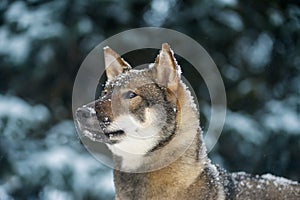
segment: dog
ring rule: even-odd
[[[300,183],[266,174],[261,176],[247,174],[243,172],[229,173],[220,167],[211,163],[207,155],[201,129],[199,125],[199,114],[193,98],[189,90],[181,78],[181,70],[169,45],[164,43],[154,63],[147,68],[138,70],[133,68],[109,47],[104,48],[104,58],[106,69],[107,81],[100,97],[95,101],[77,109],[75,116],[78,129],[83,135],[94,141],[105,143],[112,152],[114,160],[114,181],[116,189],[116,199],[169,199],[242,200],[248,199],[255,200],[282,199],[293,200],[300,199]]]

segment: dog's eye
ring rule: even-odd
[[[106,95],[108,92],[108,90],[106,89],[102,91],[102,96]]]
[[[137,96],[137,94],[132,91],[129,91],[125,93],[124,92],[123,97],[126,99],[131,99]]]

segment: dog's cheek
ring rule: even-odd
[[[144,100],[139,96],[137,96],[137,97],[130,100],[129,105],[129,112],[133,114],[136,118],[142,122],[146,121],[145,120],[145,111],[147,107],[147,102],[144,101],[146,100]]]

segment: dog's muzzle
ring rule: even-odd
[[[108,117],[104,116],[97,116],[97,114],[95,110],[95,102],[91,103],[78,108],[76,111],[75,116],[75,122],[77,130],[81,136],[87,137],[92,140],[98,142],[106,143],[111,144],[117,143],[120,139],[121,136],[124,135],[124,131],[120,130],[114,131],[108,131],[107,127],[110,125],[110,121]]]
[[[97,117],[96,112],[93,105],[87,105],[80,107],[76,110],[75,117],[76,127],[80,135],[80,136],[84,136],[94,141],[107,143],[111,143],[111,142],[104,132],[105,126],[104,122],[99,121]]]

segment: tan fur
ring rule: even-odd
[[[126,195],[129,195],[128,199],[185,199],[197,191],[190,193],[187,192],[200,175],[205,165],[209,163],[206,157],[200,158],[199,153],[199,146],[202,141],[200,141],[199,126],[197,112],[194,107],[190,107],[193,103],[191,100],[191,96],[185,92],[186,88],[181,83],[178,89],[178,104],[185,113],[177,114],[181,117],[177,124],[180,127],[176,136],[165,148],[159,149],[157,153],[147,162],[155,162],[160,159],[168,157],[172,159],[182,153],[181,148],[188,146],[189,147],[179,159],[167,166],[159,170],[143,174],[143,180],[147,182],[147,187],[143,188],[143,197],[131,197],[132,191],[129,190],[128,193],[123,196],[126,199]],[[115,183],[117,188],[122,188],[123,182],[119,182],[119,178],[115,178]],[[201,153],[205,153],[205,147],[202,146]],[[121,172],[115,171],[115,177]],[[186,144],[186,142],[192,142],[190,146]],[[174,155],[167,155],[172,151]],[[204,187],[204,185],[199,187]],[[197,192],[198,194],[199,188]]]

